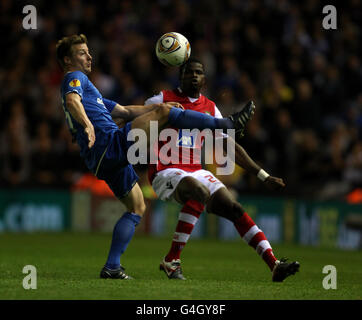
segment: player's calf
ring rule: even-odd
[[[225,188],[221,188],[212,196],[207,204],[207,211],[227,219],[234,223],[240,219],[244,215],[245,211],[241,205],[241,204],[234,200],[231,195],[229,191]]]

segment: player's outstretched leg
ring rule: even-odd
[[[145,210],[145,204],[144,204],[142,192],[137,182],[128,195],[122,200],[129,212],[124,213],[122,217],[117,222],[113,230],[111,246],[106,263],[100,273],[100,277],[106,279],[108,278],[115,279],[129,280],[133,278],[126,274],[124,269],[120,262],[120,258],[125,251],[134,234],[136,227],[139,223]]]
[[[198,202],[193,200],[189,200],[182,208],[179,215],[178,220],[171,247],[168,253],[160,263],[160,270],[165,272],[169,279],[175,279],[186,280],[182,273],[180,256],[182,251],[186,245],[189,239],[193,229],[198,220],[200,215],[204,209],[204,205]]]
[[[231,115],[227,118],[215,118],[205,114],[191,110],[182,110],[178,108],[172,108],[169,113],[168,120],[169,124],[175,127],[180,128],[190,129],[197,128],[201,130],[206,128],[213,129],[235,129],[235,137],[236,141],[240,141],[240,140],[244,135],[244,131],[247,123],[252,117],[255,111],[255,105],[253,101],[250,101],[244,105],[241,110]]]
[[[176,201],[183,206],[179,215],[178,222],[171,246],[171,247],[168,253],[162,260],[159,266],[160,270],[164,271],[169,279],[177,279],[186,280],[182,273],[180,255],[190,237],[192,231],[200,216],[204,209],[204,203],[210,198],[210,192],[206,186],[190,174],[185,172],[181,173],[182,169],[173,169],[179,172],[175,175],[172,171],[161,175],[158,178],[158,182],[153,183],[154,190],[161,200],[167,201],[173,198]],[[172,182],[172,189],[168,187],[170,182]]]
[[[295,274],[299,269],[299,264],[297,261],[289,263],[284,259],[279,260],[274,256],[272,248],[264,233],[258,227],[251,218],[244,210],[241,205],[232,198],[231,195],[226,188],[220,188],[210,200],[207,207],[207,211],[223,217],[233,222],[236,229],[243,240],[257,252],[272,272],[272,280],[275,282],[280,282],[289,276]]]
[[[195,128],[200,130],[207,129],[215,130],[216,129],[221,129],[225,130],[230,129],[236,129],[237,137],[236,141],[243,136],[243,132],[247,123],[251,118],[254,113],[255,107],[254,103],[250,102],[240,111],[227,118],[216,118],[206,114],[192,110],[185,110],[175,107],[170,104],[164,104],[160,107],[143,115],[138,117],[132,121],[132,129],[137,128],[142,129],[149,133],[150,121],[158,121],[158,126],[160,130],[166,126],[170,126],[178,128],[191,129]]]

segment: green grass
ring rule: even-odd
[[[105,261],[111,238],[111,234],[77,234],[73,233],[33,234],[0,234],[0,299],[93,299],[161,300],[176,299],[224,300],[295,299],[307,300],[362,299],[362,252],[286,245],[273,245],[276,256],[285,256],[300,261],[302,270],[282,283],[273,283],[268,268],[256,253],[242,241],[221,241],[213,239],[201,240],[191,239],[182,255],[184,275],[189,279],[185,281],[170,281],[158,268],[159,262],[170,246],[170,239],[135,236],[122,260],[127,272],[137,280],[132,281],[110,280],[98,279],[99,272]],[[26,275],[21,272],[25,265],[34,265],[37,269],[37,290],[25,290],[21,284]],[[334,265],[337,269],[337,290],[325,290],[322,285],[323,278],[327,275],[321,272],[325,265]]]

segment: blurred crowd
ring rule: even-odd
[[[165,32],[178,31],[190,40],[193,56],[204,62],[208,84],[203,92],[215,102],[225,117],[253,98],[257,107],[256,114],[248,126],[243,145],[249,154],[267,171],[284,179],[288,185],[285,194],[323,199],[341,199],[355,188],[362,187],[362,58],[361,37],[362,5],[360,0],[346,0],[337,4],[337,30],[324,30],[322,24],[324,3],[316,0],[297,1],[277,0],[177,0],[139,1],[125,0],[83,1],[77,0],[53,1],[37,0],[29,1],[37,8],[37,30],[24,30],[22,25],[24,1],[0,0],[0,31],[2,42],[0,54],[0,186],[4,188],[35,187],[68,188],[87,170],[80,159],[77,145],[73,143],[65,123],[59,89],[63,75],[55,58],[55,44],[61,37],[77,33],[86,34],[93,59],[93,71],[90,77],[103,95],[122,104],[143,104],[146,99],[164,89],[178,86],[178,69],[164,67],[156,60],[154,49],[157,39]],[[241,193],[268,193],[256,178],[239,169],[233,176],[222,178],[228,185]]]

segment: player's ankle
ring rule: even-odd
[[[168,255],[164,258],[165,262],[172,262],[174,260],[180,259],[177,257],[172,255]]]

